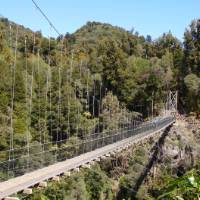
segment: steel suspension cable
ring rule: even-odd
[[[58,104],[59,120],[59,133],[60,131],[59,136],[60,134],[59,139],[60,140],[64,139],[63,138],[62,128],[61,119],[62,115],[61,117],[62,113],[62,81],[61,70],[63,70],[63,58],[64,42],[64,36],[61,41],[61,59],[59,67],[59,100]]]
[[[26,121],[26,138],[27,154],[27,165],[26,167],[28,170],[29,166],[29,154],[30,154],[29,150],[30,144],[29,145],[30,141],[30,131],[29,122],[28,120],[30,115],[29,114],[29,110],[28,95],[28,65],[27,61],[28,63],[27,56],[27,41],[25,36],[25,45],[24,43],[25,47],[25,76],[26,84],[25,88],[26,104],[26,110],[27,114]]]
[[[38,48],[37,57],[37,65],[38,81],[38,129],[40,137],[40,144],[42,144],[42,140],[41,125],[41,118],[40,120],[41,116],[41,93],[40,78],[40,51]]]
[[[49,131],[48,130],[47,119],[48,121],[48,99],[49,85],[49,70],[48,68],[46,75],[46,84],[45,99],[45,127],[46,129],[43,134],[43,140],[45,144],[46,139],[45,136],[45,132]]]
[[[49,107],[50,123],[50,137],[52,143],[53,141],[52,125],[52,86],[51,82],[52,80],[51,65],[51,60],[50,56],[51,50],[51,26],[50,29],[50,33],[48,41],[48,65],[49,81]]]
[[[29,107],[30,121],[30,125],[31,127],[32,118],[31,120],[32,109],[32,105],[33,91],[33,87],[34,75],[35,65],[34,61],[34,57],[33,56],[32,61],[31,75],[31,79],[30,92],[30,96]],[[34,56],[35,52],[35,32],[33,35],[33,47],[32,51],[33,55]]]
[[[68,128],[69,138],[71,134],[70,116],[71,112],[71,107],[70,109],[71,105],[72,94],[71,90],[72,82],[72,76],[73,64],[74,56],[74,52],[72,49],[71,56],[70,67],[69,71],[69,75],[68,80],[69,80],[68,85],[69,83],[70,92],[68,94]]]
[[[90,105],[89,92],[89,68],[87,68],[87,108],[88,112],[90,112],[90,108],[89,103]]]
[[[47,16],[42,10],[36,2],[35,0],[31,0],[35,6],[46,20],[49,24],[60,37],[61,35],[58,30],[55,26],[50,20]]]
[[[15,42],[14,57],[14,59],[13,64],[11,69],[12,71],[12,84],[11,88],[12,86],[11,93],[11,103],[10,120],[10,126],[11,130],[10,135],[10,146],[9,157],[9,161],[13,161],[14,159],[14,136],[13,121],[14,107],[15,91],[16,74],[16,68],[17,56],[18,40],[18,26],[17,26]],[[12,167],[14,168],[14,163],[12,163]],[[8,171],[10,167],[11,166],[8,166]]]

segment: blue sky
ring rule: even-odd
[[[149,33],[154,39],[160,36],[164,32],[168,32],[169,30],[177,37],[182,40],[184,30],[190,23],[192,19],[200,18],[200,0],[35,0],[51,20],[56,26],[60,33],[64,33],[68,32],[72,33],[83,25],[88,21],[95,21],[104,22],[119,26],[124,28],[130,30],[134,27],[140,34],[145,36]],[[56,36],[56,34],[50,27],[33,4],[31,0],[1,0],[0,9],[0,14],[9,19],[30,28],[34,30],[41,30],[44,35]]]

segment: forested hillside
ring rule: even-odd
[[[47,148],[55,149],[58,141],[63,141],[70,138],[65,144],[59,144],[71,148],[69,152],[62,152],[68,157],[71,152],[74,156],[78,151],[76,144],[94,133],[104,132],[125,127],[132,123],[133,119],[145,118],[162,113],[169,90],[178,90],[179,95],[178,102],[179,112],[184,114],[195,113],[198,117],[200,113],[200,20],[194,20],[186,29],[183,42],[180,41],[169,32],[162,35],[157,40],[152,40],[151,36],[145,37],[134,31],[127,31],[121,28],[106,24],[95,22],[90,22],[72,34],[67,33],[56,38],[48,38],[43,36],[41,32],[34,32],[2,17],[0,23],[0,126],[0,161],[7,160],[9,155],[5,152],[10,149],[22,147],[32,144],[41,144],[52,142],[53,146]],[[40,165],[39,156],[35,156],[29,162],[29,168],[35,169]],[[44,158],[49,164],[53,163],[54,157],[50,154]],[[6,179],[7,174],[0,174],[0,179]]]
[[[132,119],[140,115],[144,117],[159,114],[165,104],[166,96],[169,90],[179,90],[179,110],[184,113],[195,112],[200,115],[200,20],[194,20],[184,33],[184,39],[183,44],[169,32],[165,33],[156,40],[152,40],[150,36],[144,37],[133,31],[127,31],[121,28],[106,24],[95,22],[90,22],[72,34],[66,34],[57,38],[47,38],[42,36],[41,32],[34,32],[1,17],[0,26],[0,109],[0,150],[6,150],[10,148],[10,137],[13,137],[14,147],[25,146],[27,142],[33,143],[63,140],[69,137],[75,137],[79,140],[85,136],[92,133],[96,130],[100,131],[113,129],[124,125]]]

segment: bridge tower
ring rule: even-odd
[[[176,115],[177,113],[177,107],[178,95],[178,91],[169,91],[169,93],[167,97],[166,107],[166,111],[173,115]]]

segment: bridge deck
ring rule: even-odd
[[[161,131],[173,123],[175,121],[172,121],[167,124],[162,125],[161,127],[157,127],[157,129],[155,130],[150,130],[134,136],[125,139],[109,145],[103,147],[87,153],[81,155],[67,160],[62,162],[57,163],[41,169],[28,173],[22,176],[11,179],[7,181],[3,182],[0,183],[0,199],[2,199],[6,197],[29,187],[33,186],[38,183],[42,181],[47,180],[57,175],[59,175],[65,172],[73,169],[90,162],[103,155],[110,153],[119,148],[124,148],[127,144],[132,143],[137,143],[146,138],[160,131]]]

